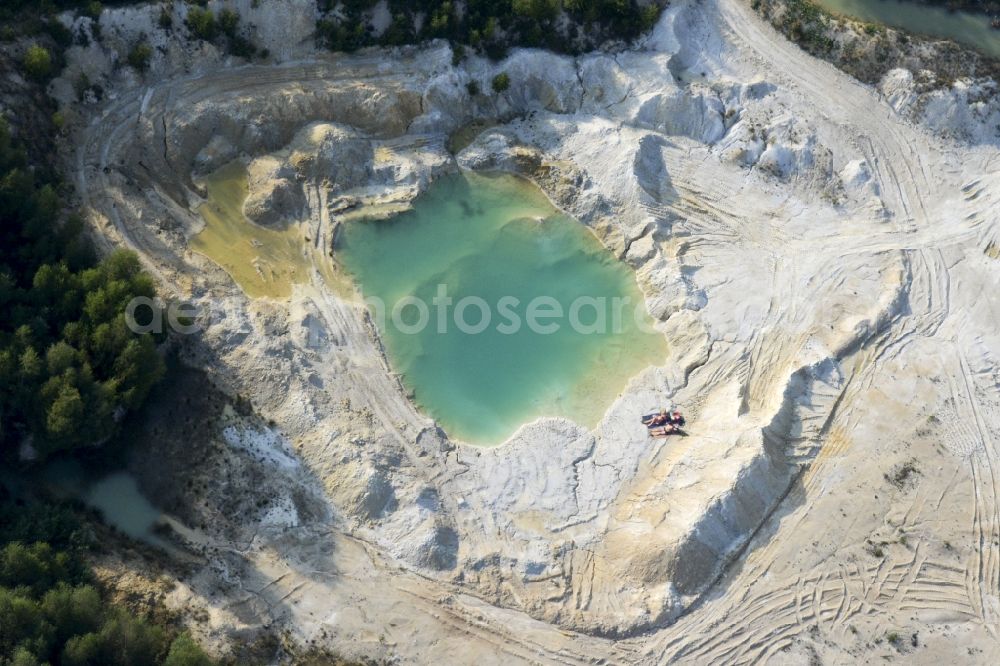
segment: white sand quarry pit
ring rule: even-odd
[[[346,653],[425,663],[453,658],[458,645],[470,661],[652,662],[672,659],[750,661],[784,650],[846,659],[893,646],[873,642],[890,628],[921,633],[922,658],[954,654],[947,636],[962,635],[965,646],[990,647],[998,613],[998,502],[992,483],[1000,416],[997,397],[996,258],[994,150],[949,144],[902,120],[873,92],[785,42],[737,0],[677,3],[637,50],[572,58],[521,50],[496,65],[472,57],[455,68],[447,46],[344,57],[315,54],[301,44],[276,64],[233,67],[175,49],[155,64],[153,84],[124,80],[78,136],[77,176],[89,213],[109,244],[133,247],[159,277],[165,292],[207,305],[227,297],[239,305],[190,344],[187,356],[272,421],[302,465],[262,466],[270,493],[312,492],[328,512],[230,515],[198,537],[218,549],[174,601],[212,608],[213,631],[275,624]],[[338,224],[359,210],[391,212],[456,168],[514,171],[535,181],[554,203],[592,229],[608,249],[634,268],[649,311],[670,343],[670,358],[633,378],[594,428],[551,417],[527,424],[496,449],[457,446],[416,409],[386,363],[365,311],[326,262]],[[248,213],[260,225],[295,230],[302,238],[302,265],[286,291],[246,295],[225,271],[191,245],[202,226],[200,178],[238,157],[250,166]],[[673,403],[687,410],[689,438],[650,441],[638,418],[650,408]],[[467,81],[487,82],[499,71],[509,72],[512,88],[501,96],[468,96]],[[488,127],[454,158],[445,149],[447,138],[476,120]],[[226,487],[217,498],[262,493],[262,486]],[[897,480],[899,466],[912,459],[920,471]]]

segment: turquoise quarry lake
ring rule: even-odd
[[[412,209],[387,220],[358,220],[347,224],[337,245],[337,259],[351,273],[371,308],[392,366],[420,408],[435,419],[451,437],[473,444],[488,445],[503,443],[521,425],[542,416],[563,416],[592,428],[631,378],[647,366],[665,362],[668,341],[654,330],[633,271],[610,254],[584,225],[557,210],[533,183],[508,174],[465,174],[441,178],[413,202]]]

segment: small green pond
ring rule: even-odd
[[[337,245],[338,260],[353,276],[369,303],[392,365],[420,407],[439,422],[449,435],[471,444],[499,444],[523,424],[541,416],[564,416],[591,428],[632,377],[644,368],[665,362],[667,343],[662,335],[654,331],[632,269],[615,259],[583,225],[555,209],[536,185],[511,175],[462,174],[438,179],[407,211],[387,220],[359,220],[347,224]]]
[[[88,506],[100,512],[105,522],[131,537],[154,545],[163,546],[165,542],[155,534],[155,527],[163,515],[141,493],[134,477],[124,471],[118,471],[107,474],[95,474],[74,460],[65,458],[46,464],[41,474],[41,481],[51,486],[57,493],[78,499]]]

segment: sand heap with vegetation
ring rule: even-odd
[[[134,248],[170,294],[216,309],[186,346],[187,361],[207,367],[218,386],[249,401],[262,419],[227,420],[212,456],[231,463],[186,470],[205,491],[183,510],[189,547],[203,551],[207,563],[172,599],[209,609],[209,633],[272,625],[345,652],[425,662],[451,657],[456,646],[478,661],[649,662],[672,658],[750,661],[784,649],[848,659],[866,650],[955,655],[954,633],[969,647],[990,646],[997,616],[998,500],[992,489],[1000,418],[996,397],[999,345],[992,308],[1000,233],[990,212],[999,187],[989,175],[996,151],[951,144],[901,120],[874,91],[794,48],[737,0],[676,3],[635,49],[573,57],[520,49],[496,63],[471,55],[459,60],[445,43],[343,56],[319,55],[293,37],[304,23],[294,3],[266,29],[289,37],[270,45],[270,61],[247,64],[184,51],[152,25],[153,7],[105,13],[124,41],[143,30],[158,46],[147,76],[110,74],[114,95],[80,107],[74,169],[91,220],[108,244]],[[635,269],[649,310],[670,343],[671,356],[635,377],[593,430],[559,418],[530,422],[497,449],[477,449],[452,442],[410,403],[383,358],[373,327],[328,257],[338,224],[357,212],[403,207],[437,175],[459,168],[511,170],[529,177]],[[236,159],[249,167],[245,212],[255,223],[296,237],[296,271],[254,272],[270,290],[245,289],[197,247],[208,175]],[[686,407],[690,437],[651,442],[637,418],[651,407],[671,403]],[[102,66],[100,45],[73,54],[67,76]],[[233,260],[254,262],[245,247]]]

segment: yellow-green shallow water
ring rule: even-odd
[[[209,175],[202,182],[207,192],[206,202],[198,209],[205,222],[205,228],[190,240],[192,249],[210,258],[227,272],[248,296],[256,298],[288,298],[294,285],[308,283],[312,272],[317,270],[330,290],[343,294],[345,290],[343,277],[337,274],[331,260],[307,240],[300,225],[291,224],[283,228],[270,229],[250,222],[243,214],[243,205],[249,193],[246,166],[239,161],[233,161]]]

